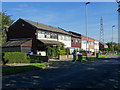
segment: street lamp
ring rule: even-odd
[[[112,27],[112,52],[114,52],[113,41],[113,29],[115,26],[114,24]]]
[[[120,47],[120,43],[119,45],[120,41],[120,35],[119,37],[120,31],[120,0],[116,0],[116,1],[118,4],[118,11],[117,9],[118,13],[118,47]]]
[[[118,11],[117,9],[118,13],[118,43],[120,43],[120,39],[119,35],[120,31],[120,0],[116,0],[116,1],[118,4]]]
[[[88,38],[87,36],[88,32],[88,22],[87,9],[87,5],[91,3],[90,2],[86,2],[85,5],[85,22],[86,34],[86,59],[87,57],[87,50]]]

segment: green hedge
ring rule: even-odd
[[[30,62],[29,57],[28,55],[27,57],[27,54],[23,52],[3,52],[3,60],[2,58],[3,64],[10,63],[29,63]]]

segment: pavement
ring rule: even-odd
[[[5,76],[2,77],[2,83],[3,89],[20,88],[58,88],[120,88],[120,58],[117,56],[113,56],[115,57],[105,58],[101,58],[96,60],[84,62],[73,62],[69,60],[63,61],[52,61],[48,63],[50,66],[50,68],[26,72],[13,75]]]

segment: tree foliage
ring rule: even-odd
[[[4,12],[0,12],[0,34],[1,38],[0,43],[1,44],[6,42],[6,37],[7,39],[6,34],[6,28],[7,28],[15,21],[11,19],[11,16],[13,15],[9,15],[5,12],[7,11],[2,11]]]
[[[57,45],[56,51],[57,49],[57,54],[62,55],[66,55],[67,51],[66,53],[65,44],[63,43],[59,44],[61,45]]]
[[[108,51],[112,51],[114,48],[114,51],[116,51],[120,50],[120,43],[114,43],[116,42],[111,43],[113,42],[110,42],[106,43],[108,46],[108,48],[104,50]]]

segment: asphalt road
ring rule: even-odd
[[[2,84],[3,88],[120,88],[120,58],[116,57],[112,57],[110,58],[98,59],[98,60],[83,62],[60,61],[53,62],[55,63],[51,62],[49,64],[54,67],[52,68],[45,69],[32,71],[16,74],[16,75],[3,76],[2,79],[3,83]]]

